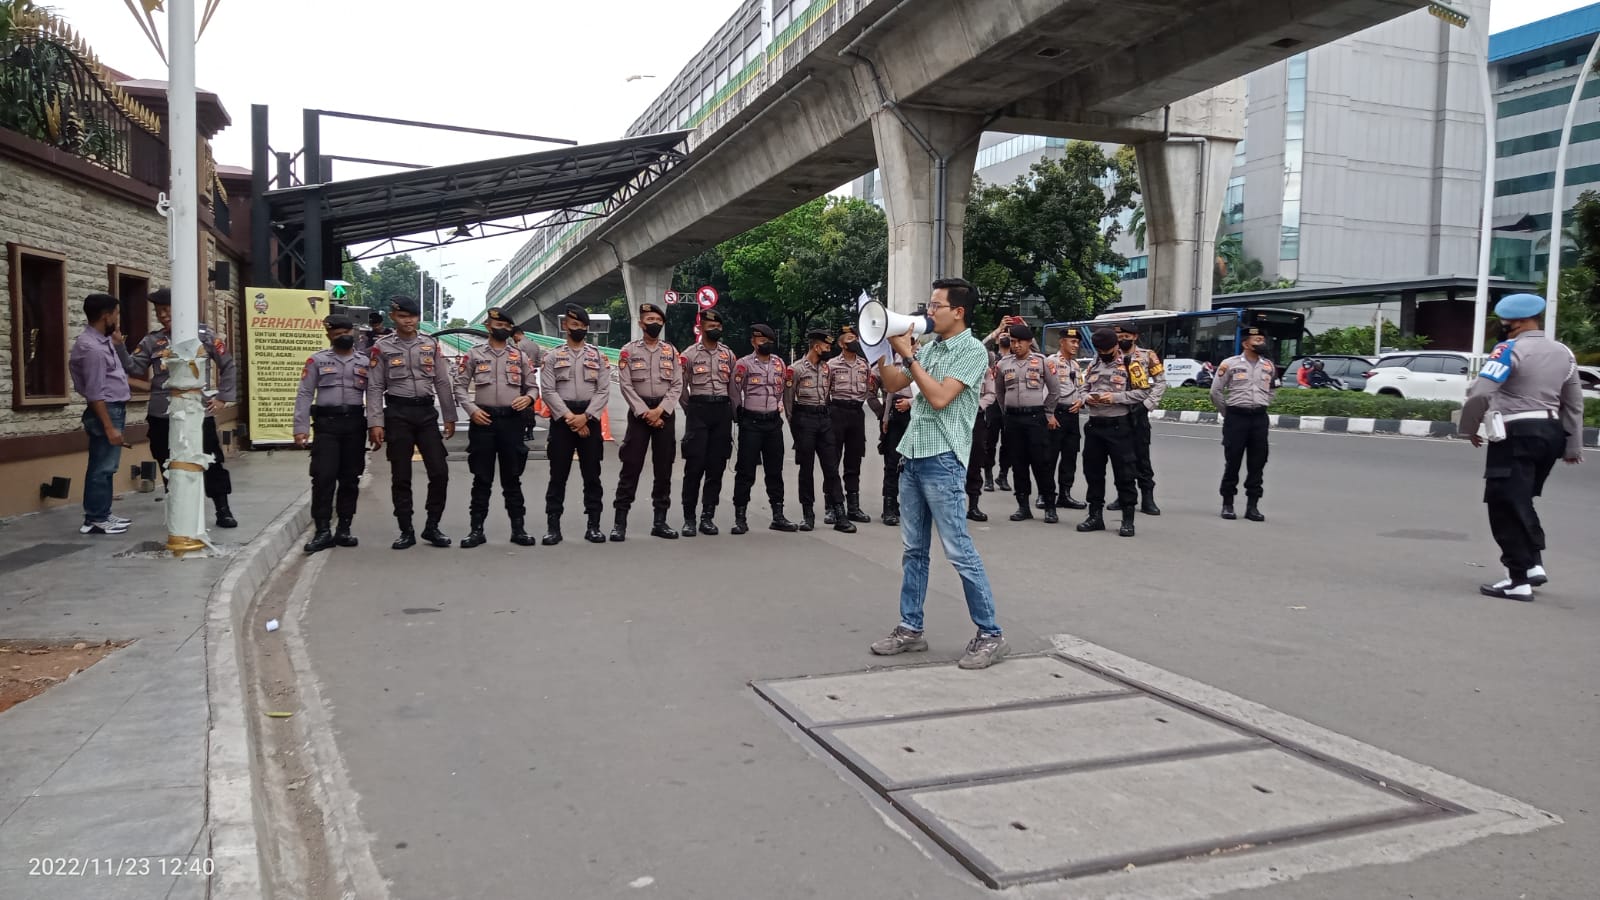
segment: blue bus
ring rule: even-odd
[[[1268,336],[1270,356],[1281,368],[1301,354],[1305,332],[1305,314],[1291,310],[1254,308],[1250,309],[1218,309],[1194,312],[1147,310],[1104,314],[1088,321],[1050,323],[1046,325],[1042,353],[1058,352],[1060,330],[1066,327],[1113,328],[1120,322],[1138,321],[1140,331],[1140,345],[1155,350],[1164,362],[1168,383],[1177,386],[1193,386],[1206,362],[1213,366],[1241,352],[1241,334],[1245,327],[1261,327]],[[1092,348],[1084,341],[1079,356],[1086,358],[1093,356]]]

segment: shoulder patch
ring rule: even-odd
[[[1490,356],[1481,368],[1479,376],[1502,385],[1513,371],[1515,340],[1503,341],[1495,347]]]

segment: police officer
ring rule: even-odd
[[[536,541],[525,532],[526,510],[521,480],[529,456],[524,435],[537,390],[535,372],[530,359],[512,343],[512,319],[498,306],[485,310],[485,325],[490,336],[486,344],[475,346],[461,356],[455,387],[455,401],[470,417],[468,437],[468,467],[473,477],[469,511],[471,528],[459,546],[470,549],[486,543],[484,529],[497,461],[503,498],[510,522],[512,544],[531,547]]]
[[[366,412],[369,436],[375,448],[388,444],[387,457],[391,467],[391,496],[400,534],[391,546],[399,551],[415,545],[411,461],[414,448],[420,454],[429,480],[425,504],[426,522],[421,539],[436,547],[450,547],[453,541],[438,528],[446,503],[449,472],[444,441],[454,435],[457,414],[450,376],[435,338],[419,334],[420,304],[410,297],[394,297],[389,304],[396,331],[378,339],[372,350],[368,382]],[[440,435],[440,411],[443,415],[443,439]]]
[[[1155,481],[1151,455],[1152,431],[1149,415],[1150,411],[1157,409],[1167,389],[1164,366],[1158,355],[1152,350],[1137,346],[1139,327],[1137,322],[1128,321],[1116,326],[1116,334],[1124,365],[1128,370],[1131,384],[1137,389],[1147,389],[1149,394],[1144,402],[1130,410],[1129,420],[1133,429],[1138,487],[1142,496],[1140,513],[1157,517],[1161,512],[1154,500]],[[1112,510],[1120,510],[1120,499],[1107,507]]]
[[[984,487],[982,463],[987,430],[986,413],[996,402],[995,368],[990,367],[985,373],[980,391],[980,405],[974,422],[973,443],[969,455],[965,488],[969,500],[966,518],[971,521],[983,522],[988,521],[988,516],[980,508],[980,500]]]
[[[383,314],[375,309],[368,314],[369,327],[360,334],[358,344],[358,351],[370,356],[370,352],[378,340],[393,333],[393,331],[383,325]]]
[[[875,398],[871,401],[874,412],[878,415],[880,436],[878,450],[884,461],[883,484],[884,505],[881,520],[885,526],[899,526],[899,471],[901,459],[898,447],[909,425],[913,395],[911,385],[895,392],[882,391],[880,382],[881,399]]]
[[[984,458],[985,476],[984,491],[989,492],[996,490],[1010,492],[1012,487],[1008,480],[1008,465],[1005,455],[1001,451],[1003,434],[1004,414],[1002,407],[996,402],[985,411],[985,454]],[[1008,331],[1002,331],[997,339],[998,353],[991,351],[991,369],[1002,358],[1011,354],[1011,341]],[[993,476],[993,470],[998,460],[1000,471],[998,478]],[[1010,325],[1001,326],[1008,330]]]
[[[343,315],[329,315],[324,321],[331,348],[316,352],[306,361],[296,398],[293,429],[295,447],[311,446],[312,514],[315,532],[303,548],[308,555],[335,546],[356,547],[359,540],[351,534],[351,525],[357,506],[359,480],[365,467],[366,432],[364,403],[368,381],[369,356],[357,350],[353,319]],[[337,490],[338,530],[329,531]]]
[[[682,495],[684,522],[680,535],[691,538],[696,534],[695,515],[699,506],[699,533],[710,536],[718,534],[714,519],[726,466],[732,451],[732,409],[729,394],[736,357],[721,341],[723,330],[722,316],[714,308],[701,311],[701,339],[681,353],[680,364],[684,374],[682,399],[687,421],[682,447],[685,462]]]
[[[866,448],[863,403],[876,392],[877,379],[870,366],[861,354],[861,344],[853,326],[843,325],[839,336],[840,354],[825,363],[826,388],[832,417],[834,433],[838,446],[849,521],[869,524],[873,519],[862,510],[860,503],[860,471]],[[826,518],[828,524],[835,524],[832,518]]]
[[[1059,427],[1050,432],[1049,456],[1056,471],[1057,496],[1054,505],[1059,509],[1081,510],[1086,508],[1086,504],[1072,497],[1071,492],[1076,476],[1081,439],[1080,414],[1083,404],[1083,395],[1081,387],[1082,368],[1077,360],[1084,330],[1076,325],[1061,330],[1059,351],[1055,361],[1061,388],[1057,401],[1056,416]],[[1041,495],[1037,503],[1038,508],[1045,508],[1048,499]]]
[[[847,516],[838,465],[839,446],[829,405],[824,357],[832,347],[832,335],[822,328],[807,332],[808,353],[789,368],[783,406],[789,420],[799,472],[798,484],[802,515],[799,531],[810,532],[815,528],[815,468],[820,456],[827,516],[837,532],[854,533],[856,529]]]
[[[752,325],[751,341],[755,351],[735,363],[730,390],[734,421],[740,425],[734,487],[735,523],[730,533],[740,535],[748,531],[746,512],[759,464],[764,470],[767,493],[773,512],[770,530],[795,533],[799,526],[786,519],[783,512],[784,486],[782,467],[783,451],[781,402],[783,387],[787,381],[786,365],[776,355],[776,332],[765,324]]]
[[[1247,462],[1245,485],[1247,504],[1245,519],[1258,522],[1266,520],[1258,508],[1263,491],[1263,475],[1268,456],[1269,417],[1267,411],[1281,383],[1281,377],[1274,363],[1266,356],[1268,339],[1260,327],[1245,328],[1242,354],[1225,359],[1217,368],[1210,391],[1212,405],[1224,415],[1222,441],[1225,453],[1225,465],[1220,491],[1223,502],[1220,518],[1236,520],[1233,503],[1236,493],[1241,462]]]
[[[603,447],[600,418],[608,403],[611,386],[610,364],[598,348],[587,342],[590,314],[579,304],[567,304],[562,322],[567,338],[566,343],[546,354],[540,378],[543,401],[550,411],[549,463],[550,473],[546,496],[547,532],[541,540],[548,547],[562,542],[561,519],[574,451],[577,455],[583,486],[583,506],[588,521],[584,539],[594,544],[607,541],[599,526],[603,508],[603,487],[600,476]]]
[[[165,484],[167,463],[170,457],[170,397],[166,387],[168,376],[165,360],[171,356],[171,296],[169,288],[160,288],[149,296],[161,327],[145,336],[133,352],[124,359],[124,368],[131,377],[150,379],[150,394],[147,409],[147,422],[151,453],[157,462]],[[237,400],[237,370],[235,361],[224,345],[204,323],[198,329],[199,340],[217,376],[217,392],[204,400],[205,417],[202,426],[202,450],[212,458],[203,475],[206,496],[214,503],[217,527],[234,528],[238,524],[230,509],[231,477],[225,467],[214,414]]]
[[[1001,359],[994,365],[997,401],[1004,411],[1004,438],[1008,457],[1002,467],[1013,468],[1018,509],[1009,517],[1011,521],[1032,520],[1030,470],[1040,484],[1041,494],[1051,500],[1044,508],[1044,523],[1054,524],[1059,521],[1054,504],[1055,492],[1053,462],[1049,457],[1050,431],[1058,428],[1055,413],[1060,387],[1054,361],[1032,350],[1033,332],[1027,324],[1015,324],[1009,328],[1011,354]]]
[[[1541,560],[1546,537],[1533,503],[1558,458],[1571,465],[1582,464],[1583,400],[1581,385],[1572,351],[1547,336],[1539,321],[1547,302],[1535,294],[1505,296],[1495,307],[1503,336],[1468,391],[1459,431],[1470,437],[1475,447],[1483,444],[1478,428],[1487,416],[1499,424],[1491,424],[1486,463],[1484,496],[1493,537],[1501,550],[1507,578],[1479,587],[1482,595],[1531,602],[1534,588],[1549,582]]]
[[[626,539],[627,517],[634,501],[647,452],[652,460],[653,479],[651,498],[653,512],[652,537],[675,540],[679,533],[666,523],[671,501],[671,474],[676,455],[676,412],[683,381],[678,351],[661,337],[666,317],[662,308],[652,303],[642,303],[638,319],[644,337],[626,344],[619,353],[619,387],[628,407],[626,431],[618,453],[622,466],[614,501],[615,524],[609,539],[620,543]]]
[[[1097,355],[1083,375],[1083,400],[1090,417],[1084,428],[1083,453],[1084,474],[1087,485],[1087,518],[1076,527],[1080,533],[1106,530],[1102,512],[1105,499],[1105,465],[1110,461],[1122,515],[1119,536],[1135,537],[1136,479],[1132,429],[1129,420],[1131,407],[1143,404],[1149,390],[1134,388],[1119,351],[1116,334],[1107,328],[1092,333],[1091,341]]]

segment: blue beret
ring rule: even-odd
[[[1546,307],[1546,302],[1544,298],[1533,294],[1513,294],[1505,297],[1498,302],[1494,309],[1495,315],[1501,319],[1527,319],[1537,317],[1543,313]]]

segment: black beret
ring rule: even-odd
[[[830,332],[822,328],[813,328],[807,332],[806,338],[810,341],[832,341],[833,338]]]
[[[169,288],[161,288],[150,293],[148,298],[151,303],[156,306],[171,306],[171,293]]]
[[[391,313],[398,312],[408,314],[414,316],[420,316],[421,312],[421,307],[417,301],[408,297],[392,297],[390,300]]]
[[[354,321],[350,316],[337,314],[327,316],[324,321],[326,330],[345,329],[353,329],[355,325]]]
[[[570,303],[565,306],[563,315],[577,320],[586,326],[590,324],[590,316],[588,311],[580,305],[574,303]]]
[[[382,322],[383,316],[381,312],[374,310],[369,313],[368,320],[370,323],[377,324]]]
[[[843,324],[839,330],[839,337],[842,342],[847,338],[851,338],[858,337],[854,326],[850,324]]]
[[[638,317],[642,320],[645,315],[653,313],[660,316],[664,319],[666,314],[661,307],[653,303],[646,302],[640,305],[638,313]]]
[[[1119,322],[1115,327],[1117,331],[1124,333],[1132,334],[1136,335],[1140,333],[1140,327],[1138,321],[1130,321]]]
[[[1103,351],[1111,349],[1117,345],[1117,339],[1115,333],[1108,329],[1100,329],[1093,332],[1091,340],[1092,344],[1095,349],[1099,351]]]
[[[1031,327],[1025,324],[1016,324],[1009,327],[1008,333],[1013,340],[1026,341],[1031,341],[1035,338]]]
[[[765,324],[756,324],[751,326],[751,332],[752,336],[759,335],[773,341],[777,341],[777,334],[771,327]]]
[[[706,309],[701,311],[700,316],[701,322],[714,322],[719,324],[723,324],[723,319],[720,313],[713,309]]]
[[[485,312],[485,322],[502,322],[508,324],[512,324],[512,320],[504,311],[501,307],[490,307]]]
[[[1253,336],[1260,336],[1265,334],[1260,327],[1249,326],[1243,329],[1244,336],[1248,337]]]

